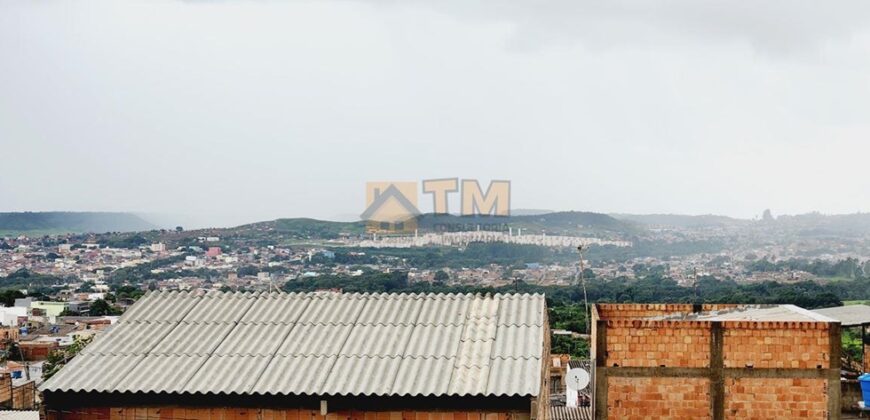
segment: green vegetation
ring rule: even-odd
[[[585,306],[582,302],[578,303],[567,303],[555,304],[549,308],[548,318],[551,330],[565,330],[573,332],[585,334],[587,331],[587,319]],[[573,357],[582,358],[589,358],[589,342],[586,338],[569,335],[564,335],[554,334],[551,339],[551,354],[569,354]]]
[[[64,348],[58,349],[50,352],[44,365],[43,366],[43,379],[46,380],[53,376],[85,347],[93,340],[93,336],[81,339],[77,338],[72,344]]]
[[[331,248],[335,255],[332,260],[317,254],[312,259],[312,263],[331,264],[373,264],[381,261],[404,261],[407,265],[424,269],[438,269],[446,267],[455,269],[464,268],[476,268],[497,264],[507,267],[519,267],[531,263],[572,265],[577,262],[577,251],[571,248],[552,248],[533,245],[513,244],[496,242],[492,243],[473,242],[464,248],[447,247],[395,248],[355,248],[351,251],[345,248]],[[675,244],[649,241],[640,241],[634,247],[590,246],[584,257],[593,263],[607,261],[623,261],[631,258],[653,256],[663,258],[669,256],[686,255],[706,252],[710,253],[719,251],[725,246],[719,242],[701,241]]]
[[[840,280],[857,278],[865,274],[865,267],[870,271],[870,267],[867,263],[862,264],[857,259],[849,258],[833,262],[821,260],[810,260],[797,258],[773,262],[765,258],[747,264],[746,269],[748,273],[759,272],[775,272],[804,271],[820,277]]]
[[[4,306],[9,307],[14,306],[15,299],[23,298],[27,296],[19,290],[13,289],[8,289],[0,291],[0,302]]]
[[[139,283],[145,280],[160,278],[160,274],[155,274],[151,271],[183,261],[187,255],[179,255],[161,259],[155,260],[144,264],[140,264],[132,267],[121,268],[111,272],[108,277],[108,283],[113,284],[120,284],[127,283],[134,284]]]
[[[36,273],[26,269],[20,269],[4,277],[0,277],[0,287],[14,289],[43,289],[57,284],[61,284],[66,281],[59,277]]]
[[[89,314],[91,316],[119,315],[123,312],[120,309],[112,305],[105,300],[101,299],[97,299],[90,305]]]
[[[506,227],[521,228],[528,233],[541,233],[570,235],[627,234],[636,234],[640,232],[634,224],[619,220],[604,214],[584,212],[559,212],[530,216],[464,216],[425,214],[417,217],[417,224],[421,232],[475,230],[479,224],[482,228],[508,231]],[[282,239],[336,239],[346,236],[358,236],[366,233],[366,222],[341,222],[325,221],[307,218],[291,218],[247,225],[228,230],[222,237],[236,236],[254,239],[254,243],[278,242]]]
[[[106,297],[108,301],[115,302],[124,299],[129,299],[136,300],[146,293],[143,290],[129,285],[124,285],[120,286],[113,287],[114,294],[108,294]]]
[[[571,331],[579,333],[587,333],[587,328],[585,307],[583,303],[564,302],[551,308],[549,314],[549,321],[551,329],[559,329]]]
[[[293,219],[279,219],[275,221],[275,229],[279,232],[291,235],[298,238],[336,239],[344,235],[358,235],[364,233],[366,225],[362,222],[356,222],[348,223],[340,222],[324,221],[306,218],[295,218]]]
[[[860,329],[845,328],[841,330],[841,337],[843,354],[850,366],[857,363],[859,366],[862,362],[863,358],[863,346],[861,336]]]
[[[551,354],[568,354],[575,358],[586,359],[590,358],[590,347],[589,340],[585,338],[574,337],[567,335],[553,335],[551,338]]]
[[[544,232],[555,235],[582,235],[604,233],[634,234],[640,232],[634,224],[618,220],[605,214],[586,212],[570,211],[566,212],[556,212],[537,215],[502,216],[461,216],[438,214],[425,214],[418,217],[417,222],[420,229],[426,231],[446,231],[475,230],[479,224],[483,230],[502,227],[506,231],[508,225],[516,230],[520,228],[529,233],[540,233]]]
[[[147,238],[141,234],[123,234],[121,235],[103,235],[98,240],[99,244],[104,247],[128,249],[133,249],[152,243],[152,239]]]
[[[357,277],[335,276],[330,275],[304,278],[287,282],[283,288],[287,291],[302,292],[333,289],[340,289],[346,292],[371,293],[394,292],[406,291],[411,292],[414,288],[409,286],[407,272],[396,271],[389,273],[369,272]]]

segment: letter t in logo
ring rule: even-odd
[[[458,192],[458,178],[449,178],[445,179],[441,179],[423,180],[423,192],[433,194],[433,212],[437,214],[446,214],[449,212],[448,199],[448,194],[454,192]]]

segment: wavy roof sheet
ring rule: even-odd
[[[110,331],[94,341],[58,373],[40,387],[45,392],[102,392],[214,394],[433,396],[538,396],[544,340],[545,301],[543,295],[399,294],[352,294],[326,293],[280,294],[151,292],[135,303]]]

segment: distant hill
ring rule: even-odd
[[[515,232],[520,228],[529,233],[547,232],[548,234],[581,235],[605,233],[619,235],[637,233],[637,227],[630,223],[618,220],[605,214],[582,212],[558,212],[545,214],[502,217],[488,216],[475,216],[469,217],[439,214],[425,214],[417,217],[419,232],[475,230],[479,224],[484,229],[507,225],[513,228]],[[267,231],[299,238],[309,238],[332,239],[347,235],[357,235],[365,233],[366,222],[342,222],[326,221],[307,218],[289,218],[241,226],[230,230],[241,234]]]
[[[711,227],[732,226],[750,223],[752,221],[716,215],[688,215],[666,214],[648,214],[644,215],[632,214],[612,214],[613,217],[620,220],[633,222],[649,226],[679,227],[686,228]]]
[[[556,212],[554,210],[534,209],[511,209],[510,212],[512,216],[520,216],[539,215],[552,213]]]
[[[301,236],[309,237],[333,238],[342,235],[350,235],[363,233],[366,225],[362,222],[344,222],[324,221],[307,218],[294,218],[292,219],[279,219],[275,221],[275,227],[277,231],[285,233],[290,233]]]
[[[599,232],[607,232],[627,234],[636,233],[638,229],[634,224],[619,220],[606,214],[575,211],[568,211],[534,215],[511,216],[511,225],[534,231],[544,231],[556,234],[579,234]]]
[[[833,215],[826,215],[817,212],[797,215],[782,215],[776,218],[776,220],[768,223],[771,226],[795,231],[802,235],[809,236],[861,236],[870,234],[870,213],[860,213]]]
[[[612,214],[617,219],[638,224],[648,227],[668,227],[691,228],[718,227],[740,227],[770,231],[776,231],[805,236],[844,236],[849,237],[870,235],[870,213],[837,214],[831,215],[815,212],[806,214],[790,215],[782,215],[770,220],[755,220],[741,219],[715,215],[698,215],[652,214],[645,215],[629,214]]]
[[[134,214],[128,213],[88,212],[15,212],[13,213],[0,213],[0,234],[10,235],[15,234],[49,234],[123,232],[144,231],[154,229],[153,225]]]

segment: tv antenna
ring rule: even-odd
[[[579,271],[578,273],[583,292],[585,313],[586,317],[586,329],[585,333],[588,334],[590,333],[590,315],[587,292],[585,279],[584,272],[583,249],[583,245],[579,245],[577,248],[579,256]]]

